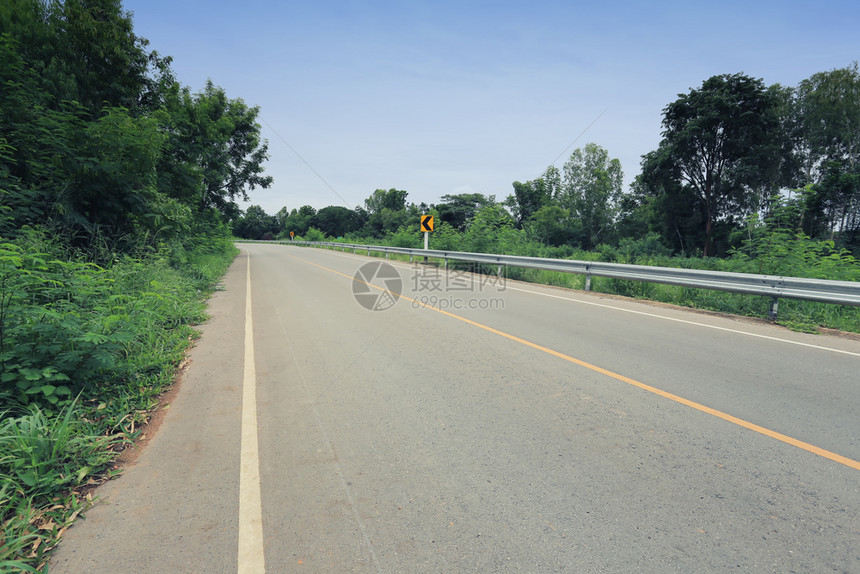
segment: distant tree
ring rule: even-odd
[[[277,221],[275,217],[267,214],[261,206],[253,205],[246,210],[244,214],[235,220],[232,226],[233,234],[237,237],[256,240],[270,238],[277,234]]]
[[[827,161],[819,169],[818,181],[809,187],[805,195],[804,229],[810,236],[835,240],[838,236],[840,244],[855,249],[860,248],[860,170],[854,169],[840,161]]]
[[[574,150],[564,167],[564,177],[561,191],[558,195],[558,203],[562,208],[567,210],[576,221],[579,228],[580,242],[585,249],[593,249],[599,242],[607,240],[617,212],[617,204],[621,195],[623,177],[620,161],[616,159],[610,159],[607,151],[593,142],[582,148]]]
[[[807,149],[807,169],[811,172],[818,168],[824,161],[840,161],[849,165],[860,163],[860,72],[856,61],[851,66],[815,74],[808,79],[801,81],[796,91],[802,132]]]
[[[357,211],[361,217],[363,211],[367,215],[364,226],[364,233],[375,238],[382,238],[389,234],[394,233],[408,221],[409,217],[406,205],[407,191],[392,188],[388,190],[377,189],[365,201],[366,210]]]
[[[279,234],[284,231],[286,221],[290,214],[289,209],[285,206],[280,209],[274,216],[277,224],[277,229]]]
[[[375,190],[371,196],[365,200],[365,205],[370,214],[379,213],[384,209],[388,209],[392,211],[400,211],[406,209],[406,198],[408,195],[408,191],[398,190],[393,188],[388,190],[379,189]]]
[[[356,219],[359,224],[359,229],[363,228],[367,223],[369,219],[370,214],[367,210],[360,206],[357,206],[353,209],[356,215]]]
[[[384,206],[381,210],[370,213],[366,224],[364,228],[369,235],[376,238],[382,238],[396,231],[408,223],[410,217],[406,209],[394,210]]]
[[[509,207],[515,218],[518,226],[522,227],[536,212],[549,203],[558,195],[561,185],[561,177],[558,169],[553,166],[549,166],[544,174],[540,178],[522,183],[518,181],[513,183],[514,193],[505,200],[505,205]]]
[[[435,206],[439,214],[440,222],[444,222],[450,225],[455,229],[460,231],[465,230],[471,220],[477,211],[484,207],[495,203],[495,198],[492,196],[488,197],[478,193],[443,195],[440,203]]]
[[[730,215],[742,215],[752,204],[754,190],[763,186],[772,178],[781,157],[778,101],[775,94],[766,90],[762,81],[740,74],[714,76],[704,82],[700,89],[692,89],[663,109],[663,137],[656,157],[668,163],[670,168],[652,169],[649,175],[678,177],[680,183],[694,193],[705,220],[703,254],[711,255],[715,223]],[[648,181],[649,185],[660,187],[660,182]]]
[[[321,209],[311,218],[310,225],[318,229],[323,232],[328,236],[335,237],[341,237],[348,233],[357,231],[361,228],[362,224],[357,213],[353,210],[340,206],[329,206]]]
[[[851,66],[815,74],[800,83],[796,91],[796,114],[799,131],[799,147],[807,180],[814,183],[807,203],[808,207],[805,228],[812,234],[828,234],[832,240],[839,234],[843,242],[860,249],[860,72],[856,61]]]
[[[550,203],[537,210],[529,219],[525,226],[528,232],[537,240],[548,245],[558,246],[574,242],[576,227],[569,211],[556,203]]]
[[[283,227],[281,231],[281,236],[289,237],[291,231],[297,235],[304,235],[311,226],[311,222],[316,213],[316,209],[309,205],[305,205],[298,209],[293,209],[283,222]]]
[[[464,248],[473,252],[503,252],[509,247],[503,240],[508,233],[513,230],[515,222],[510,214],[501,204],[489,203],[477,210],[471,220],[467,230],[463,235]]]
[[[688,255],[701,248],[705,239],[705,216],[697,194],[688,186],[684,185],[677,166],[662,156],[667,150],[659,149],[643,156],[640,175],[635,179],[629,193],[624,195],[620,203],[619,229],[621,237],[642,238],[647,232],[656,232],[674,252]]]

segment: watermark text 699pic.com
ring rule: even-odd
[[[501,310],[505,308],[504,299],[499,297],[493,298],[459,298],[455,296],[441,297],[433,295],[421,295],[412,300],[411,305],[412,309],[417,309],[432,308],[442,310]]]
[[[505,308],[505,300],[491,295],[502,293],[507,289],[503,266],[496,269],[497,273],[481,273],[487,270],[478,264],[459,265],[445,269],[434,266],[418,264],[411,268],[412,298],[407,297],[413,309],[432,308],[443,310],[501,310]],[[394,307],[403,293],[404,282],[396,268],[385,262],[374,261],[364,264],[355,274],[352,288],[355,299],[363,307],[371,311],[383,311]]]
[[[435,266],[417,265],[413,267],[411,279],[413,289],[416,295],[411,304],[412,309],[433,308],[444,310],[500,310],[505,308],[504,298],[488,296],[494,293],[503,293],[507,287],[504,273],[492,274],[483,273],[479,264],[470,263],[456,268],[441,269]],[[473,294],[465,298],[463,294]]]

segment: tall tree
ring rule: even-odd
[[[600,241],[605,239],[617,213],[617,204],[621,196],[623,177],[620,160],[609,158],[608,151],[596,144],[590,143],[584,147],[575,150],[563,167],[564,175],[561,192],[558,197],[560,206],[567,210],[579,223],[582,246],[587,249],[595,247]]]
[[[89,110],[99,110],[105,105],[130,109],[137,107],[143,94],[150,62],[149,56],[144,49],[146,41],[136,37],[133,31],[131,15],[122,9],[121,0],[65,0],[61,2],[52,2],[49,20],[55,31],[58,43],[53,48],[63,56],[62,67],[57,65],[57,60],[48,61],[45,71],[59,82],[73,78],[67,85],[74,85],[74,90],[65,95],[65,99],[78,101]],[[62,91],[62,84],[57,84],[54,89]]]
[[[167,114],[164,118],[166,131],[169,136],[159,167],[161,189],[164,193],[181,199],[201,210],[213,207],[225,213],[231,210],[234,199],[248,200],[248,191],[257,187],[268,188],[272,183],[272,177],[263,175],[263,163],[267,158],[268,143],[260,137],[260,126],[256,120],[259,113],[259,107],[248,107],[242,99],[229,99],[223,89],[208,81],[203,91],[192,95],[189,89],[174,86],[167,100]]]
[[[671,246],[673,251],[688,254],[705,241],[705,217],[702,205],[694,191],[688,186],[684,185],[677,166],[662,155],[667,149],[661,149],[644,154],[641,164],[641,173],[634,181],[630,193],[624,195],[620,204],[620,230],[623,237],[639,238],[650,232],[656,232],[661,235],[665,244]]]
[[[831,240],[839,233],[850,243],[857,243],[860,235],[860,72],[856,61],[851,66],[815,74],[800,83],[796,91],[796,102],[802,157],[808,181],[815,182],[809,199],[806,228],[812,233],[815,221],[824,225],[819,228],[829,233]]]
[[[342,206],[329,206],[321,209],[311,219],[310,225],[318,229],[323,232],[328,236],[338,238],[348,233],[357,231],[361,228],[362,223],[357,212]]]
[[[137,231],[156,232],[164,223],[164,218],[178,214],[175,204],[168,206],[155,187],[154,168],[163,140],[157,124],[139,104],[159,72],[149,67],[158,57],[144,51],[146,42],[133,34],[130,16],[115,0],[44,2],[37,0],[8,0],[0,6],[0,143],[7,146],[3,159],[5,173],[19,184],[14,198],[7,194],[17,226],[50,222],[61,224],[67,234],[86,240],[86,236],[98,232],[105,238],[129,236]]]
[[[381,212],[384,208],[393,211],[400,211],[406,209],[406,199],[408,195],[407,191],[392,188],[388,190],[380,189],[375,190],[371,196],[364,201],[368,211],[372,214]]]
[[[556,246],[574,243],[577,239],[578,226],[572,218],[569,210],[562,208],[556,201],[543,206],[533,214],[525,225],[526,229],[532,237],[543,243]]]
[[[549,204],[559,193],[561,177],[558,169],[550,165],[540,178],[523,183],[518,181],[513,182],[514,194],[508,197],[504,202],[511,210],[520,228],[536,213],[543,207]]]
[[[469,223],[478,211],[485,206],[495,204],[495,198],[492,196],[488,197],[478,193],[466,193],[464,194],[448,194],[441,197],[441,202],[435,206],[439,214],[440,222],[448,223],[455,229],[462,231],[466,229]]]
[[[297,235],[303,235],[307,232],[311,225],[312,220],[317,213],[316,209],[309,205],[305,205],[298,209],[293,209],[288,216],[284,218],[282,231],[287,237],[290,232],[294,232]]]
[[[263,208],[257,205],[251,205],[244,213],[232,223],[233,234],[237,237],[256,240],[273,238],[276,233],[277,229],[277,221],[275,217],[267,214]]]
[[[388,190],[377,189],[364,201],[367,209],[366,228],[367,233],[377,238],[381,238],[405,225],[410,217],[407,211],[406,200],[409,192],[392,188]],[[365,220],[362,211],[355,210],[359,216],[358,221]]]
[[[715,223],[728,215],[741,214],[753,204],[754,190],[768,184],[777,170],[781,155],[777,95],[766,89],[762,81],[742,74],[712,76],[698,89],[692,89],[663,109],[663,130],[658,157],[670,164],[675,169],[654,169],[651,173],[677,176],[682,184],[693,192],[705,217],[704,256],[711,255]]]
[[[73,0],[55,1],[33,0],[5,0],[0,6],[0,31],[7,33],[19,43],[20,52],[36,80],[32,96],[48,107],[56,109],[65,102],[76,101],[91,115],[97,117],[103,108],[118,107],[133,109],[139,105],[153,78],[153,64],[164,64],[157,54],[146,52],[147,41],[133,34],[131,15],[123,9],[120,0]]]
[[[815,74],[806,80],[801,81],[797,89],[797,102],[800,112],[803,135],[808,148],[808,162],[812,170],[817,168],[822,161],[840,161],[850,164],[860,163],[860,72],[856,61],[851,66]]]

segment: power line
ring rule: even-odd
[[[330,185],[314,167],[298,153],[296,149],[291,146],[265,119],[261,118],[259,119],[286,145],[311,171],[315,176],[339,198],[345,207],[352,209],[347,201],[335,189],[332,185]]]
[[[549,165],[554,165],[589,129],[605,114],[607,110],[605,109],[584,129],[580,133]]]

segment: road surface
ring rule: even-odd
[[[246,244],[211,302],[212,317],[191,356],[192,363],[158,433],[133,467],[98,491],[103,500],[67,533],[52,561],[51,573],[144,572],[371,572],[860,572],[860,341],[795,333],[771,325],[632,301],[434,269],[344,253],[276,245]]]

